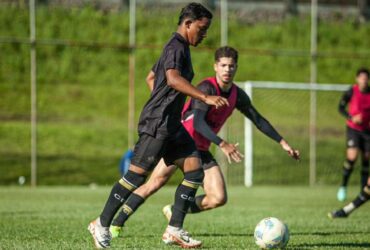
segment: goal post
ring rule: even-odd
[[[260,81],[248,81],[246,82],[238,84],[243,87],[246,92],[253,102],[253,92],[258,89],[267,93],[268,91],[279,90],[285,92],[306,91],[308,94],[313,91],[317,93],[324,92],[336,92],[337,94],[334,99],[337,99],[338,92],[344,92],[351,86],[344,84],[314,84],[306,83],[284,82]],[[248,119],[244,117],[244,152],[245,156],[244,163],[244,185],[250,188],[253,184],[254,163],[253,136],[253,123]],[[316,110],[317,105],[313,105],[309,103],[308,108],[310,113],[315,115],[313,120],[311,114],[309,117],[309,125],[306,126],[310,128],[308,132],[309,148],[309,178],[315,180],[316,170],[316,140],[313,140],[312,132],[317,130],[316,118],[317,114],[321,110]],[[292,119],[302,119],[302,117],[289,117]],[[289,97],[286,97],[284,101],[289,102]],[[308,102],[312,102],[312,99],[307,99]],[[333,110],[332,112],[337,112],[337,110]],[[256,109],[260,109],[257,105]],[[274,110],[274,107],[270,108]],[[310,110],[314,108],[315,110]],[[315,102],[317,102],[315,98]]]

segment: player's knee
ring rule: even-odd
[[[141,186],[141,185],[145,183],[146,177],[145,175],[139,174],[130,170],[126,171],[128,172],[121,178],[123,179],[130,184],[135,188],[137,188]]]
[[[227,196],[224,194],[218,194],[216,195],[212,195],[210,198],[209,206],[212,208],[214,208],[222,206],[226,204],[227,202]]]
[[[184,179],[190,182],[195,184],[200,185],[203,183],[204,175],[204,170],[201,168],[198,169],[193,171],[187,172],[184,173]]]

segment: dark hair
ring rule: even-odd
[[[186,18],[190,18],[192,21],[195,20],[199,20],[205,17],[209,19],[212,19],[213,16],[211,12],[206,8],[202,5],[198,3],[193,2],[191,3],[190,3],[183,8],[182,9],[179,18],[178,25],[182,24],[183,22]]]
[[[225,57],[229,57],[234,59],[235,63],[239,62],[238,61],[238,54],[237,50],[231,47],[227,46],[223,46],[223,47],[218,48],[215,53],[215,61],[219,61],[220,58]]]
[[[364,67],[359,69],[358,68],[356,75],[357,76],[358,76],[363,73],[367,74],[368,78],[370,75],[370,73],[368,69]]]

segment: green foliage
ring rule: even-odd
[[[44,184],[84,184],[92,182],[111,183],[118,175],[117,167],[120,157],[127,148],[128,100],[128,51],[124,49],[83,47],[39,44],[37,48],[38,112],[39,122],[38,137],[39,183]],[[297,57],[290,57],[278,54],[266,54],[266,50],[274,49],[289,50],[309,50],[309,30],[310,24],[308,19],[290,19],[278,24],[259,23],[254,25],[246,24],[230,14],[229,27],[229,45],[241,48],[237,81],[254,80],[296,81],[305,82],[309,81],[309,56]],[[19,175],[29,176],[30,130],[29,120],[30,114],[30,59],[29,45],[0,43],[0,166],[0,184],[14,184]],[[46,41],[53,39],[91,43],[128,45],[129,17],[127,12],[105,12],[89,7],[70,9],[40,6],[37,10],[37,38]],[[161,53],[161,49],[176,28],[177,16],[167,10],[138,8],[137,17],[137,42],[141,47],[136,50],[135,86],[135,100],[136,104],[135,123],[137,123],[140,112],[149,95],[145,82],[146,75]],[[319,23],[319,51],[338,52],[369,52],[370,24],[356,25],[349,20],[344,22]],[[357,68],[368,63],[366,59],[318,58],[318,82],[352,83]],[[203,50],[204,46],[215,48],[219,46],[220,37],[219,32],[220,28],[219,17],[216,15],[204,44],[192,49],[193,65],[196,73],[194,84],[205,77],[213,74],[213,50]],[[27,9],[8,6],[0,8],[0,37],[14,37],[27,40],[29,29]],[[279,127],[286,122],[273,114],[268,116]],[[269,165],[270,161],[263,160],[273,157],[274,153],[265,155],[261,150],[263,165]],[[294,124],[297,118],[292,115],[285,119],[288,124]],[[242,124],[238,121],[235,126],[242,132]],[[343,149],[334,143],[335,152]],[[294,183],[307,180],[296,179]]]

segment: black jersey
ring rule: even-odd
[[[181,112],[186,99],[185,95],[168,86],[166,76],[166,71],[170,69],[175,69],[179,71],[184,78],[190,82],[194,76],[191,60],[189,44],[179,33],[174,33],[170,40],[165,46],[159,59],[152,69],[155,75],[154,83],[154,87],[149,100],[144,107],[140,116],[138,130],[139,134],[145,133],[157,138],[166,138],[180,129],[181,125]]]

